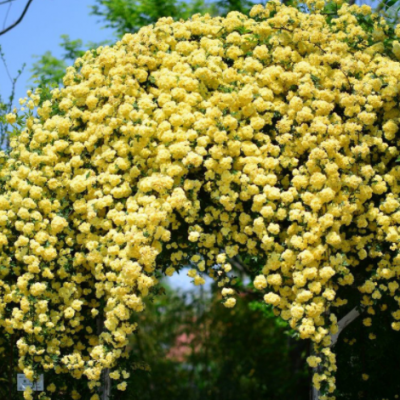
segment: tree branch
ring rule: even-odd
[[[0,1],[0,5],[1,5],[13,2],[14,1],[16,0],[6,0],[1,2]]]
[[[12,29],[20,23],[23,19],[28,10],[29,7],[33,0],[28,0],[28,1],[21,15],[17,21],[16,22],[0,32],[0,36],[6,33]],[[12,1],[14,0],[10,0],[8,1]]]

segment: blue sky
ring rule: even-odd
[[[67,34],[73,39],[82,39],[84,43],[91,41],[98,42],[108,39],[116,41],[112,30],[102,28],[102,23],[98,17],[89,15],[90,11],[90,6],[95,4],[95,0],[33,0],[29,9],[22,22],[13,29],[0,37],[0,43],[6,58],[10,73],[13,77],[25,62],[26,64],[25,71],[17,83],[16,98],[25,97],[28,86],[33,84],[28,81],[30,74],[29,70],[35,60],[32,55],[41,55],[49,49],[57,58],[63,54],[59,44],[61,42],[60,35]],[[0,30],[16,21],[28,0],[15,0],[11,3],[0,5]],[[2,62],[0,68],[0,92],[4,99],[10,95],[11,84]]]

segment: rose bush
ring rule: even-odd
[[[127,356],[128,337],[135,329],[131,314],[143,311],[143,298],[156,291],[158,279],[163,273],[170,275],[189,263],[194,284],[203,284],[203,272],[218,280],[227,308],[236,304],[231,271],[234,257],[243,257],[251,269],[253,259],[262,264],[253,285],[265,293],[264,300],[304,338],[313,340],[315,355],[309,358],[309,365],[319,369],[312,382],[326,394],[320,398],[334,399],[336,358],[331,348],[331,335],[338,331],[337,316],[341,306],[363,306],[370,315],[364,325],[372,325],[375,312],[393,312],[393,328],[399,331],[398,277],[400,272],[399,233],[400,222],[398,144],[400,69],[400,44],[392,38],[400,34],[366,6],[334,5],[335,12],[327,12],[324,1],[307,1],[308,12],[270,0],[265,7],[257,4],[248,16],[232,11],[226,18],[195,15],[187,21],[164,18],[134,34],[127,34],[114,46],[88,52],[66,71],[63,88],[54,90],[48,100],[38,90],[25,99],[27,108],[38,113],[28,112],[25,129],[12,140],[10,154],[2,154],[0,216],[1,227],[0,324],[2,331],[18,337],[19,367],[32,380],[43,370],[85,378],[94,394],[99,388],[102,371],[108,369],[119,390],[125,390],[129,372],[121,368],[118,360]],[[48,400],[58,389],[53,383],[40,397]],[[10,113],[8,123],[17,119]],[[33,398],[26,390],[25,399]]]

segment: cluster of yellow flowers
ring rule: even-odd
[[[304,338],[314,341],[316,355],[308,359],[311,366],[321,368],[314,376],[314,386],[328,390],[321,399],[333,399],[335,360],[329,336],[338,330],[333,307],[344,306],[348,300],[339,297],[341,287],[360,287],[360,305],[367,307],[371,318],[384,298],[396,305],[400,264],[400,168],[396,163],[398,147],[400,68],[400,44],[395,40],[391,57],[383,50],[389,26],[368,7],[339,5],[335,18],[322,12],[324,1],[310,2],[307,13],[272,0],[265,5],[255,5],[248,16],[232,11],[226,18],[195,15],[187,22],[164,18],[134,34],[126,34],[115,46],[89,51],[66,71],[63,89],[56,89],[29,119],[22,134],[13,140],[10,156],[2,156],[0,208],[0,329],[18,335],[19,366],[30,379],[40,370],[88,377],[90,389],[97,390],[103,369],[111,370],[111,378],[120,381],[118,388],[124,391],[129,373],[118,368],[118,359],[127,356],[128,336],[137,328],[130,316],[145,309],[142,300],[155,288],[160,272],[171,275],[183,266],[192,265],[189,275],[200,285],[203,271],[219,281],[227,308],[236,305],[230,273],[234,258],[246,254],[263,263],[253,285],[265,293],[264,300]],[[400,329],[400,309],[394,316],[393,329]],[[360,16],[374,27],[370,32],[359,24]],[[30,102],[39,105],[40,93],[30,93]],[[43,399],[57,391],[53,384]]]

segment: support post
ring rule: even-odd
[[[101,375],[100,400],[110,400],[111,390],[111,383],[109,373],[109,369],[104,369],[106,370],[103,370]],[[97,330],[99,336],[104,330],[104,321],[103,317],[100,313],[97,319]]]
[[[314,387],[313,382],[313,378],[314,374],[318,372],[318,366],[312,369],[311,384],[310,396],[310,400],[319,400],[319,390]],[[310,345],[310,355],[313,354],[313,342],[311,342]]]
[[[334,334],[331,335],[331,343],[330,347],[333,347],[337,342],[339,336],[342,331],[352,322],[360,315],[360,311],[358,311],[356,307],[355,307],[338,322],[338,332]],[[311,384],[310,399],[311,400],[319,400],[319,391],[312,385]],[[313,374],[317,372],[316,368],[313,369]]]
[[[312,385],[311,400],[318,400],[319,398],[319,391],[313,386]]]
[[[336,343],[340,334],[346,326],[347,326],[357,318],[360,314],[360,312],[356,309],[358,308],[353,308],[350,312],[343,317],[338,323],[338,332],[335,334],[331,335],[331,347],[333,347]]]
[[[111,383],[110,381],[109,370],[107,369],[102,372],[102,390],[100,398],[102,400],[108,400],[110,399],[111,389]]]

